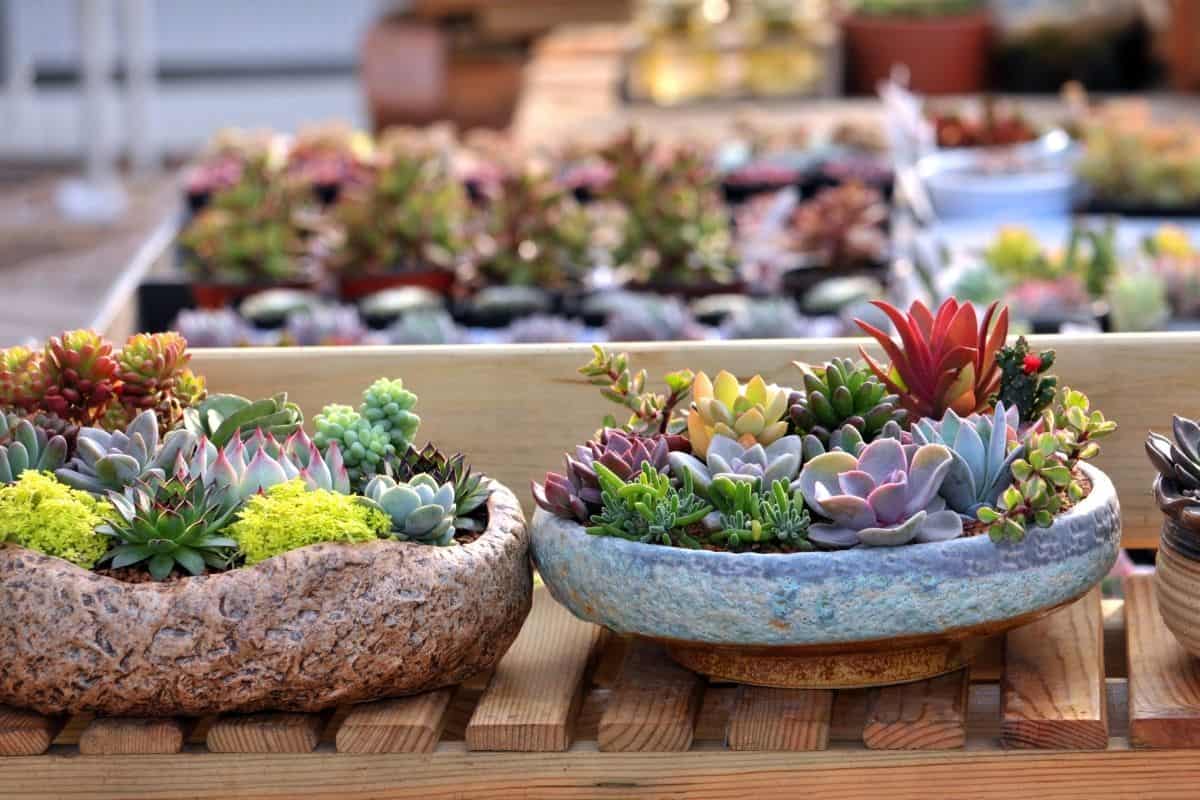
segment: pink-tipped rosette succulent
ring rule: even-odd
[[[811,541],[827,548],[845,548],[857,546],[896,546],[916,542],[935,542],[956,538],[962,534],[962,522],[958,513],[948,510],[938,492],[952,464],[952,453],[944,445],[905,446],[893,439],[880,439],[866,446],[858,457],[842,451],[835,451],[818,456],[805,465],[799,476],[800,489],[808,506],[832,522],[811,525],[808,536]]]

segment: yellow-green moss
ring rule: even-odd
[[[89,570],[108,549],[108,539],[94,530],[103,520],[104,504],[86,492],[73,489],[57,481],[50,473],[26,470],[15,483],[0,488],[0,540],[14,542],[24,547],[66,560]]]
[[[251,497],[235,522],[226,532],[239,543],[249,566],[291,550],[320,542],[366,542],[385,536],[391,528],[391,521],[387,514],[364,503],[361,498],[320,490],[309,490],[300,479],[270,487],[266,493]]]

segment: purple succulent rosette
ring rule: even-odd
[[[723,477],[736,481],[760,481],[763,488],[770,488],[775,481],[782,480],[791,483],[796,479],[801,463],[802,439],[795,435],[785,436],[765,447],[757,442],[748,447],[727,436],[715,435],[712,440],[704,460],[685,452],[670,452],[668,458],[672,472],[680,480],[685,472],[691,475],[693,485],[697,493],[706,495],[713,479]]]
[[[858,457],[841,451],[828,452],[809,461],[800,472],[799,486],[808,506],[832,522],[813,524],[809,530],[809,540],[824,547],[889,546],[949,540],[962,535],[962,520],[958,513],[946,509],[945,502],[938,494],[953,462],[952,454],[945,446],[937,444],[906,447],[893,439],[880,439],[866,446]]]

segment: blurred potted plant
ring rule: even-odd
[[[717,190],[716,178],[705,157],[696,149],[682,146],[666,150],[644,141],[631,131],[604,150],[614,170],[613,178],[603,196],[621,209],[612,257],[616,266],[626,272],[633,287],[692,296],[730,290],[738,280],[732,264],[730,223]]]
[[[464,233],[467,205],[464,189],[453,175],[447,158],[426,148],[396,147],[380,155],[366,183],[347,187],[331,209],[332,224],[326,244],[327,264],[338,278],[341,299],[351,301],[390,287],[408,285],[423,286],[448,296],[454,285],[454,272],[465,248]]]
[[[285,171],[289,178],[311,188],[318,200],[327,205],[335,202],[343,187],[348,184],[365,180],[373,146],[370,136],[366,132],[354,130],[348,123],[338,121],[305,127],[299,131],[289,151]]]
[[[886,268],[888,252],[888,237],[886,228],[889,217],[889,208],[878,190],[853,181],[844,185],[821,189],[813,199],[799,203],[787,219],[784,231],[784,247],[800,257],[800,264],[784,273],[782,280],[785,291],[795,295],[802,295],[815,284],[829,277],[856,274],[880,275]]]
[[[982,90],[986,83],[991,22],[983,0],[861,0],[843,23],[851,88],[858,93],[874,94],[877,83],[888,78],[894,65],[901,64],[908,68],[910,89],[925,94],[968,94]]]

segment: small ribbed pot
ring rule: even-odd
[[[1021,543],[995,543],[987,535],[893,548],[871,548],[781,555],[687,550],[590,535],[581,526],[538,509],[533,520],[532,552],[539,571],[554,597],[579,617],[621,632],[666,642],[676,660],[696,672],[741,683],[794,688],[842,688],[902,683],[953,671],[969,663],[981,639],[1031,621],[1082,596],[1107,574],[1118,553],[1121,529],[1119,504],[1112,483],[1102,471],[1082,466],[1094,488],[1084,500],[1045,529],[1032,529]]]
[[[1185,529],[1169,514],[1164,520],[1156,561],[1155,588],[1160,614],[1165,624],[1184,648],[1194,656],[1200,657],[1200,551],[1194,543],[1199,535]]]
[[[125,583],[14,545],[0,547],[0,703],[48,714],[94,713],[117,716],[184,716],[266,710],[314,712],[340,705],[420,692],[455,684],[494,667],[513,642],[532,604],[532,577],[528,554],[529,535],[521,507],[512,492],[493,480],[487,530],[470,544],[448,548],[386,539],[362,544],[324,543],[295,549],[250,567],[165,583]]]

